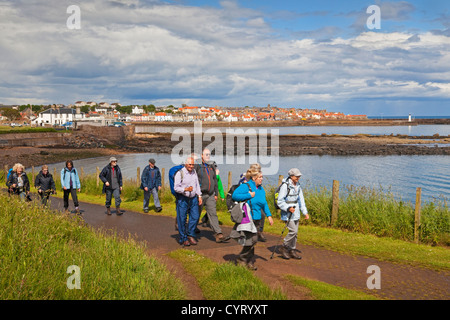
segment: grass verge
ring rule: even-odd
[[[284,277],[296,286],[300,286],[309,290],[309,294],[312,300],[378,300],[378,298],[366,293],[360,291],[348,289],[341,287],[336,286],[319,281],[312,280],[292,275],[287,275]]]
[[[177,300],[186,298],[185,289],[180,280],[175,278],[165,267],[153,257],[149,257],[143,244],[137,242],[130,238],[125,240],[113,234],[93,230],[85,225],[81,219],[43,208],[35,202],[28,203],[0,194],[1,207],[0,212],[0,268],[2,275],[9,275],[0,277],[0,299],[23,300],[45,299],[69,300],[108,300],[112,299]],[[73,273],[67,273],[68,268],[74,265],[79,267],[80,289],[69,289],[67,283],[72,281]]]
[[[251,273],[248,269],[242,266],[236,266],[231,263],[216,263],[192,250],[180,249],[167,254],[171,257],[182,263],[184,269],[195,277],[204,295],[207,300],[287,300],[286,296],[279,290],[272,290],[258,278]]]

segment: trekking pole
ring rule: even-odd
[[[281,239],[283,236],[283,234],[289,223],[292,215],[292,211],[291,213],[290,211],[288,219],[285,226],[282,231],[281,235],[277,242],[277,244],[274,249],[270,258],[271,259],[273,259],[273,256],[279,245],[279,243]]]

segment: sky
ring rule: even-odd
[[[0,104],[72,104],[77,101],[118,102],[124,105],[174,105],[238,107],[250,106],[263,107],[267,106],[326,109],[347,114],[365,114],[371,116],[450,115],[450,1],[423,0],[400,1],[358,0],[273,1],[269,0],[117,0],[113,1],[37,0],[0,0]],[[374,5],[379,11],[367,10]]]

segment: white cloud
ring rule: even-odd
[[[237,1],[221,1],[222,8],[204,8],[165,4],[154,1],[146,4],[137,0],[129,1],[113,2],[97,1],[80,3],[82,24],[81,30],[68,30],[65,23],[68,16],[65,10],[70,3],[66,1],[42,2],[36,1],[30,6],[10,1],[1,3],[0,18],[0,91],[1,103],[27,103],[34,99],[36,103],[72,103],[78,100],[93,100],[97,98],[125,103],[187,103],[195,101],[213,105],[276,105],[303,106],[310,103],[343,102],[353,99],[413,98],[449,98],[450,66],[450,37],[429,32],[415,34],[408,32],[364,32],[352,38],[335,38],[328,41],[320,41],[310,38],[295,40],[274,37],[262,13],[239,7]]]

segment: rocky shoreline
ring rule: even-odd
[[[294,120],[272,121],[235,121],[231,122],[221,121],[205,121],[201,122],[203,127],[279,127],[302,126],[405,126],[428,125],[450,125],[450,119],[416,119],[409,121],[406,119],[355,119],[351,120],[343,119],[310,119],[308,120]],[[135,126],[148,126],[171,127],[193,127],[193,122],[163,122],[144,122],[134,123]]]
[[[40,166],[44,164],[48,164],[66,161],[67,160],[75,160],[105,156],[115,155],[119,154],[130,153],[130,150],[124,150],[119,148],[115,149],[101,148],[69,148],[66,146],[58,146],[56,147],[24,147],[2,148],[0,150],[0,162],[1,166],[0,170],[3,170],[6,165],[9,169],[16,163],[21,163],[27,168],[33,166]]]
[[[287,135],[279,136],[279,155],[283,156],[300,155],[413,155],[450,155],[450,136],[441,137],[437,135],[429,137],[419,136],[401,136],[349,135]],[[135,136],[135,138],[127,142],[125,149],[134,152],[171,153],[174,147],[178,145],[181,141],[171,141],[171,134],[141,134]],[[234,146],[234,154],[238,152],[237,148],[234,144],[228,150],[225,137],[222,142],[223,144],[223,149],[232,152]],[[249,144],[249,140],[247,137],[245,149],[247,155],[250,149]],[[271,140],[269,136],[267,143],[269,155],[271,151]],[[204,142],[203,147],[208,145],[212,142]]]
[[[439,136],[373,135],[361,134],[353,135],[324,134],[320,135],[283,135],[278,137],[278,155],[283,156],[310,155],[354,156],[373,155],[380,156],[395,155],[450,155],[450,136]],[[57,146],[23,146],[0,148],[0,163],[3,169],[5,165],[9,167],[19,162],[27,167],[64,161],[68,159],[76,160],[86,158],[129,153],[171,153],[180,141],[171,141],[172,135],[168,133],[148,134],[125,134],[124,138],[113,140],[109,139],[95,131],[89,132],[83,131],[65,135],[63,145]],[[236,154],[240,152],[235,144],[234,139],[232,146],[227,147],[225,136],[222,142],[224,152]],[[256,148],[260,147],[247,137],[245,141],[245,153],[249,154],[250,148]],[[267,155],[276,154],[276,150],[272,150],[271,136],[267,136]],[[210,141],[203,141],[203,147],[209,146]],[[191,147],[193,148],[193,136],[191,136]]]

